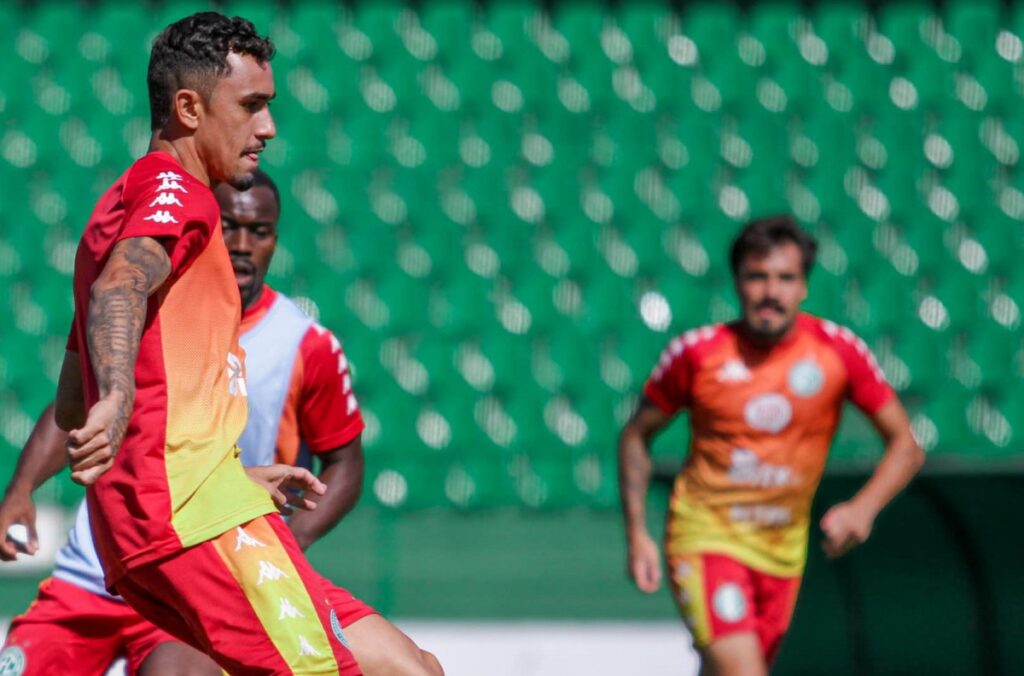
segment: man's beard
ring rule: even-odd
[[[255,180],[255,176],[252,174],[244,174],[233,178],[228,182],[233,188],[239,191],[246,191],[253,187]]]

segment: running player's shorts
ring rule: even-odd
[[[799,577],[785,578],[772,576],[752,569],[727,556],[711,553],[669,554],[668,564],[674,596],[683,619],[692,632],[695,645],[699,648],[705,648],[715,640],[734,633],[751,632],[758,636],[768,664],[774,660],[791,620],[801,581]]]
[[[142,615],[179,639],[210,655],[223,669],[236,676],[292,674],[337,674],[355,676],[362,674],[345,641],[340,618],[328,598],[337,595],[306,561],[286,524],[277,513],[252,520],[207,542],[182,550],[169,557],[128,571],[117,583],[117,591]]]
[[[117,657],[126,656],[128,674],[136,674],[145,659],[160,643],[177,640],[144,619],[125,603],[95,594],[63,580],[51,578],[40,583],[38,596],[26,612],[12,621],[4,650],[0,654],[0,673],[23,674],[27,676],[59,674],[74,674],[84,676],[102,676]]]

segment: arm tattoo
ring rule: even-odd
[[[101,397],[113,394],[121,396],[111,434],[112,447],[118,448],[124,436],[134,403],[135,387],[135,364],[147,311],[148,296],[164,282],[170,273],[170,260],[162,245],[151,238],[132,238],[123,241],[116,246],[99,278],[92,286],[87,322],[87,333],[90,355]]]

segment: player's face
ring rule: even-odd
[[[795,243],[787,242],[762,253],[751,253],[741,263],[736,279],[737,292],[742,306],[744,323],[751,334],[765,340],[774,340],[784,335],[795,322],[802,302],[807,296],[806,278],[803,272],[801,251]]]
[[[261,184],[245,191],[240,191],[225,183],[220,183],[214,191],[221,209],[224,238],[229,253],[244,307],[248,307],[259,297],[277,242],[277,226],[279,215],[279,206],[271,189]]]
[[[230,74],[218,79],[204,107],[204,116],[195,133],[197,149],[205,163],[211,182],[226,182],[240,189],[247,189],[252,183],[252,175],[258,166],[258,153],[262,152],[267,141],[275,136],[276,129],[268,103],[276,95],[272,69],[269,63],[260,64],[252,57],[231,52],[227,57]]]

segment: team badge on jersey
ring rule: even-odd
[[[27,663],[27,659],[24,652],[17,646],[9,646],[0,653],[0,676],[19,676],[24,673]]]
[[[797,362],[789,371],[787,381],[790,390],[799,397],[810,397],[820,392],[824,384],[824,372],[815,360],[808,358]]]
[[[786,397],[777,393],[766,393],[754,397],[747,402],[744,409],[744,417],[746,422],[753,429],[774,434],[780,432],[787,427],[792,418],[792,406]]]
[[[747,604],[743,593],[738,584],[729,582],[719,585],[713,596],[712,604],[715,615],[724,622],[732,623],[739,622],[747,615]]]
[[[334,609],[332,608],[329,615],[330,625],[336,639],[347,649],[351,650],[348,642],[344,636],[340,622]]]

